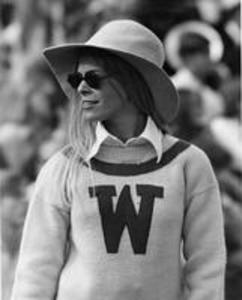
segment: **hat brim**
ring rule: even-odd
[[[170,123],[176,116],[178,108],[178,97],[176,89],[166,72],[150,62],[132,54],[108,48],[85,44],[64,44],[63,45],[46,48],[43,53],[49,65],[56,77],[62,89],[69,99],[71,99],[73,94],[73,90],[67,82],[67,76],[75,70],[76,63],[80,58],[82,53],[87,53],[91,48],[109,52],[117,55],[132,65],[141,74],[148,85],[153,96],[156,108],[158,112],[166,123]]]
[[[164,43],[166,50],[167,56],[167,60],[171,67],[172,67],[176,70],[183,66],[184,64],[183,60],[179,54],[179,49],[181,40],[183,35],[187,33],[195,33],[201,36],[206,39],[209,43],[209,55],[212,62],[218,62],[222,57],[224,49],[223,42],[218,32],[212,27],[202,22],[196,21],[190,21],[182,23],[177,25],[170,30],[165,38]]]

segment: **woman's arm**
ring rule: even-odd
[[[184,270],[185,282],[185,300],[223,300],[224,296],[224,277],[226,256],[225,251],[224,230],[222,205],[216,180],[210,164],[206,156],[198,150],[198,152],[193,154],[191,159],[186,168],[187,194],[187,199],[184,220],[183,237],[184,235],[184,254],[186,261]]]
[[[65,191],[66,167],[63,163],[64,158],[59,152],[44,166],[39,175],[36,184],[34,194],[29,207],[23,232],[23,235],[12,295],[12,300],[54,300],[57,290],[59,276],[65,260],[66,249],[69,225],[69,208]]]

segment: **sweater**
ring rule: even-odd
[[[142,162],[144,149],[151,147],[147,141],[134,145],[129,145],[126,149],[110,142],[102,144],[97,155],[90,160],[91,168],[80,159],[70,163],[72,148],[66,147],[52,157],[43,167],[38,177],[33,198],[30,204],[25,224],[12,296],[12,300],[181,300],[223,300],[225,260],[225,249],[222,212],[217,182],[208,159],[202,150],[166,134],[162,140],[162,159],[157,163],[157,156]],[[136,158],[136,163],[129,162],[131,156]]]

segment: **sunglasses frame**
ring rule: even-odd
[[[68,74],[67,78],[67,82],[70,84],[73,89],[77,89],[83,80],[92,88],[95,89],[100,89],[103,80],[111,76],[111,74],[105,75],[98,74],[96,71],[92,70],[90,70],[83,74],[82,73],[78,71]]]

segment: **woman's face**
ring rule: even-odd
[[[86,120],[93,121],[97,121],[114,120],[120,117],[126,113],[128,102],[126,93],[124,89],[121,85],[112,75],[107,73],[101,65],[91,58],[85,58],[79,62],[78,72],[79,72],[84,76],[89,72],[93,73],[101,77],[106,77],[100,80],[100,87],[93,86],[85,80],[82,80],[77,88],[78,96],[80,100],[80,104],[82,108],[83,115]]]

